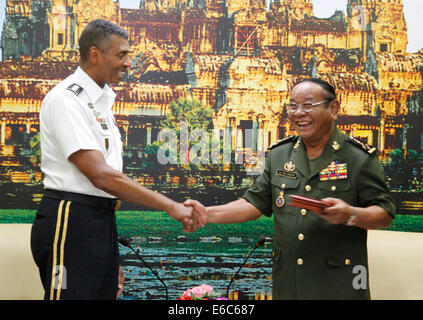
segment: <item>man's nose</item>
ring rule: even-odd
[[[125,60],[124,59],[123,65],[129,69],[130,69],[132,64],[132,60],[130,56],[128,55]]]
[[[295,116],[298,112],[299,113],[302,115],[303,114],[308,114],[303,110],[303,106],[301,104],[297,107],[299,108],[294,112],[293,112]]]

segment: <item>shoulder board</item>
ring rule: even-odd
[[[83,88],[77,84],[74,84],[76,83],[70,85],[66,88],[76,94],[78,96],[83,90]]]
[[[377,151],[376,147],[371,146],[353,137],[349,136],[348,138],[347,136],[347,141],[360,148],[366,152],[371,155],[377,155]]]
[[[286,143],[295,139],[299,136],[295,135],[292,135],[287,137],[286,137],[282,139],[278,140],[270,145],[268,148],[268,150],[270,150],[282,144]]]

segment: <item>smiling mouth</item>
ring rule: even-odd
[[[119,71],[118,70],[117,75],[122,78],[125,76],[126,72],[124,71]]]
[[[297,121],[296,124],[299,128],[304,128],[309,127],[312,123],[313,122],[305,121]]]

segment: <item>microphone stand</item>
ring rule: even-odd
[[[229,296],[229,290],[232,283],[235,279],[237,275],[238,275],[240,271],[244,266],[246,262],[249,258],[254,252],[258,247],[265,243],[266,240],[265,237],[260,237],[253,250],[251,251],[242,264],[239,268],[234,277],[233,276],[227,288],[226,295],[228,298]]]
[[[143,259],[141,255],[139,255],[137,251],[130,245],[129,241],[123,238],[119,238],[119,243],[131,249],[136,255],[148,268],[163,285],[165,289],[166,295],[166,300],[168,300],[168,289],[166,285],[163,281],[151,266]]]

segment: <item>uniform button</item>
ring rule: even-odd
[[[298,233],[298,238],[300,241],[304,240],[304,236],[301,232],[299,235]]]
[[[301,212],[301,215],[305,216],[307,214],[307,210],[305,209],[301,209],[300,214]]]
[[[345,259],[345,265],[350,265],[351,264],[351,260],[349,259]]]
[[[303,259],[299,258],[297,260],[297,264],[300,265],[304,264],[303,263]]]
[[[336,186],[332,186],[331,189],[332,191],[336,191]]]
[[[305,188],[306,191],[311,191],[311,186],[310,185],[306,185]]]

